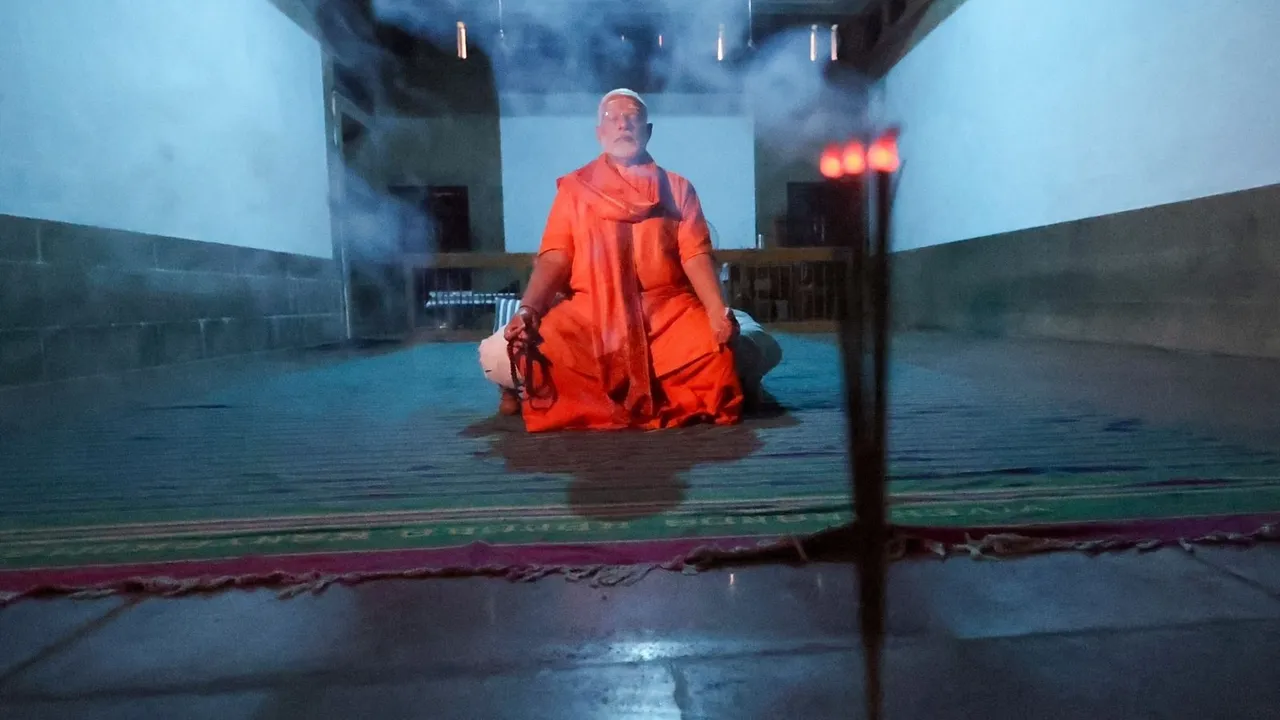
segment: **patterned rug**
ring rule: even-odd
[[[481,573],[528,579],[555,572],[606,583],[633,579],[655,565],[683,570],[719,560],[783,553],[806,557],[806,540],[849,522],[848,464],[836,347],[827,338],[783,336],[784,362],[766,381],[780,406],[737,427],[652,433],[524,434],[517,423],[493,418],[497,395],[478,375],[473,344],[433,344],[247,376],[211,392],[172,394],[178,401],[149,404],[0,439],[0,602],[35,592],[184,591],[265,582],[301,589],[373,577]],[[1057,547],[1100,548],[1196,539],[1240,540],[1273,535],[1280,512],[1280,457],[1021,394],[981,392],[957,377],[900,363],[891,370],[891,517],[906,544],[939,552],[1023,552]]]

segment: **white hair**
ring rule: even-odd
[[[598,106],[597,118],[598,122],[602,122],[604,114],[604,106],[611,98],[620,97],[625,97],[633,100],[638,103],[647,115],[648,111],[647,105],[641,96],[636,92],[627,88],[619,88],[610,91],[603,96]]]

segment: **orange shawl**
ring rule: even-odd
[[[635,261],[633,228],[639,222],[666,214],[663,200],[671,196],[665,174],[649,157],[640,165],[620,170],[603,154],[595,161],[561,179],[576,189],[577,227],[585,229],[584,243],[575,252],[590,251],[590,275],[587,293],[591,300],[591,318],[594,329],[594,356],[598,359],[600,376],[606,391],[631,416],[650,417],[655,413],[647,331]]]

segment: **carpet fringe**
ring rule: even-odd
[[[1194,552],[1197,546],[1250,545],[1263,542],[1280,540],[1280,523],[1265,524],[1253,532],[1214,532],[1199,536],[1166,541],[1154,539],[1120,538],[1116,537],[1085,540],[1075,540],[1064,538],[1040,537],[1010,533],[994,533],[975,538],[967,534],[963,543],[948,545],[924,540],[932,553],[941,557],[964,555],[977,559],[1012,557],[1059,551],[1075,551],[1090,554],[1130,550],[1148,552],[1175,545],[1187,552]]]
[[[184,578],[138,577],[86,587],[48,586],[22,591],[0,591],[0,608],[27,597],[62,596],[78,600],[92,600],[120,594],[132,594],[173,597],[239,588],[276,587],[281,600],[308,594],[318,594],[335,585],[348,586],[376,580],[483,576],[504,578],[513,582],[528,583],[559,575],[567,581],[602,588],[625,587],[639,583],[655,570],[696,574],[734,563],[793,562],[804,564],[816,561],[849,559],[849,525],[806,537],[792,536],[763,540],[755,546],[727,549],[708,544],[663,562],[620,565],[607,564],[458,567],[428,567],[391,571],[354,572],[337,574],[275,572],[267,574]],[[1148,552],[1173,545],[1193,553],[1198,546],[1247,545],[1280,540],[1280,523],[1270,523],[1250,532],[1214,532],[1199,536],[1166,540],[1111,537],[1082,540],[1004,532],[974,536],[966,532],[963,541],[939,540],[909,529],[897,529],[889,545],[890,560],[901,560],[910,556],[930,556],[941,559],[959,556],[982,560],[1011,558],[1051,552],[1074,551],[1093,555],[1130,550]]]

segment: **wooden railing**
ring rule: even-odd
[[[726,298],[731,306],[747,312],[763,324],[790,331],[825,331],[834,328],[838,304],[846,286],[842,250],[835,248],[793,248],[765,250],[721,250],[714,253]],[[434,255],[411,255],[404,258],[404,286],[408,327],[414,332],[425,331],[424,318],[431,331],[478,333],[491,330],[493,299],[521,294],[532,268],[535,255],[531,253],[445,253]],[[444,302],[440,299],[465,297],[466,301]]]

